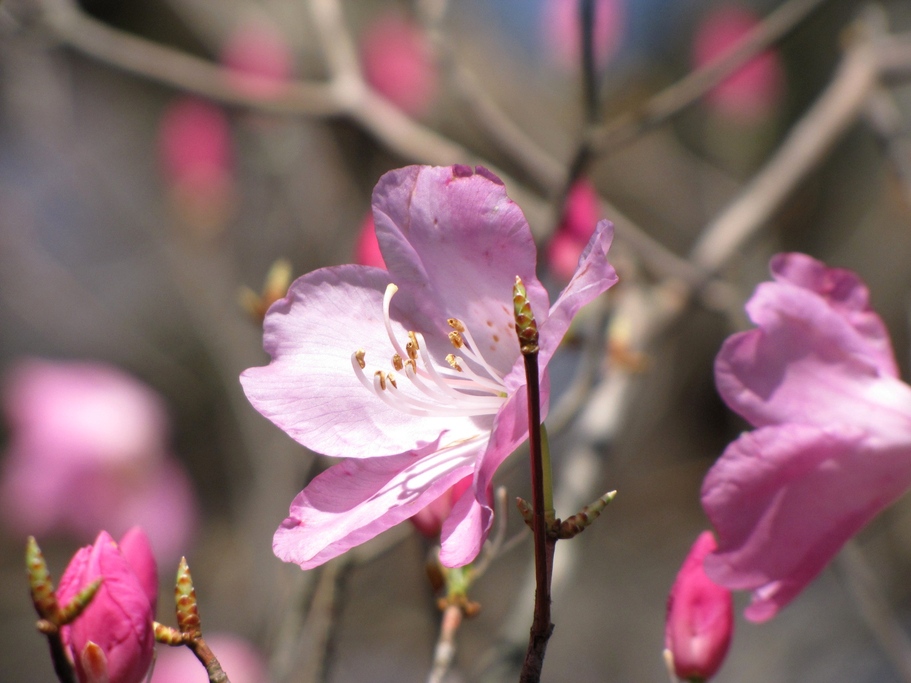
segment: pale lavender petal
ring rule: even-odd
[[[867,355],[884,374],[898,378],[898,370],[888,332],[881,318],[870,308],[868,288],[854,272],[845,269],[831,268],[811,257],[801,253],[785,253],[774,256],[770,263],[770,269],[775,280],[797,286],[815,292],[821,297],[853,327],[867,344]]]
[[[418,310],[427,325],[436,325],[440,334],[448,333],[447,318],[458,318],[468,326],[485,358],[503,374],[510,370],[519,352],[513,318],[512,291],[516,275],[524,280],[534,310],[547,311],[549,298],[535,275],[536,259],[535,245],[526,220],[518,206],[508,198],[503,183],[484,168],[411,166],[384,174],[374,190],[373,205],[378,241],[391,278],[400,288],[401,305],[410,310]]]
[[[511,396],[496,417],[490,439],[483,454],[476,463],[473,492],[466,493],[457,503],[442,528],[440,561],[445,566],[456,567],[466,565],[477,557],[489,533],[493,518],[492,489],[492,479],[497,469],[508,456],[528,438],[528,404],[526,391],[524,386]],[[549,392],[549,384],[546,374],[541,383],[542,407],[542,421],[546,415]]]
[[[719,392],[730,407],[756,426],[793,422],[823,426],[834,423],[863,425],[886,436],[906,433],[911,423],[911,388],[881,370],[875,358],[869,355],[869,342],[843,316],[816,293],[793,285],[775,282],[761,284],[747,306],[750,316],[760,328],[732,336],[724,343],[715,363],[716,382]]]
[[[617,275],[614,269],[607,261],[607,253],[612,241],[614,231],[613,224],[603,219],[598,224],[588,244],[582,253],[575,274],[552,307],[543,323],[539,322],[540,338],[539,365],[544,368],[559,345],[568,329],[573,318],[580,308],[591,301],[618,281]],[[532,301],[533,311],[537,314]]]
[[[706,571],[713,580],[729,588],[753,590],[753,602],[745,614],[752,621],[766,621],[791,600],[824,568],[845,542],[911,486],[911,431],[899,442],[890,442],[834,422],[827,428],[789,424],[778,427],[765,427],[743,435],[729,446],[705,478],[702,490],[702,503],[718,535],[718,550],[706,559]]]
[[[383,295],[390,276],[383,270],[359,266],[343,266],[318,270],[295,280],[286,297],[274,303],[265,319],[264,346],[273,359],[268,366],[248,369],[240,376],[246,395],[255,408],[301,444],[328,456],[356,458],[392,455],[423,448],[447,431],[455,438],[469,438],[479,431],[469,418],[414,417],[387,405],[359,382],[352,365],[351,355],[360,348],[366,351],[367,375],[371,382],[375,370],[391,371],[394,349],[386,333],[383,314]],[[416,327],[393,320],[394,333],[403,344],[408,330]]]
[[[470,473],[479,450],[485,446],[483,439],[475,442],[442,450],[429,449],[424,453],[410,453],[379,458],[345,460],[317,476],[292,502],[289,516],[275,532],[272,549],[280,559],[298,564],[303,569],[313,568],[374,537],[380,533],[410,517],[444,493],[448,488]]]

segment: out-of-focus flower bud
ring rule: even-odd
[[[412,115],[419,116],[427,111],[436,93],[439,79],[432,57],[431,50],[425,35],[419,27],[397,15],[390,14],[373,23],[362,36],[361,47],[362,65],[365,79],[375,90],[404,111]]]
[[[578,69],[581,61],[582,38],[580,20],[579,3],[571,0],[544,0],[540,20],[540,30],[548,54],[556,64],[562,68],[573,70]],[[625,22],[624,0],[596,0],[593,33],[595,60],[596,67],[603,68],[620,47],[623,37]]]
[[[376,234],[374,221],[372,212],[368,212],[365,217],[360,230],[355,248],[355,263],[368,266],[372,266],[385,269],[386,265],[380,250]]]
[[[226,42],[221,53],[221,61],[227,69],[226,77],[229,83],[239,91],[249,96],[266,99],[280,95],[291,80],[293,69],[293,56],[287,41],[278,28],[262,19],[242,23],[233,33]]]
[[[82,548],[75,554],[63,574],[57,593],[60,601],[66,603],[88,584],[100,577],[103,582],[89,605],[71,624],[62,628],[62,638],[71,653],[79,683],[140,683],[150,667],[154,650],[153,628],[154,612],[154,599],[150,592],[157,594],[156,566],[148,540],[140,529],[132,529],[123,538],[129,559],[107,532],[101,532],[93,545]]]
[[[210,236],[220,231],[233,212],[234,198],[234,164],[230,125],[224,111],[213,104],[191,97],[184,97],[176,100],[167,107],[162,117],[158,140],[160,162],[170,201],[176,212],[187,225],[202,236]]]
[[[762,53],[749,61],[707,94],[707,101],[716,112],[734,121],[747,124],[754,124],[765,120],[780,106],[784,91],[784,72],[778,53],[770,50]],[[693,48],[693,61],[695,66],[700,67],[714,60],[730,49],[758,23],[759,19],[747,8],[730,5],[719,7],[708,15],[697,31]]]
[[[465,491],[471,488],[472,476],[468,476],[458,482],[430,504],[411,517],[410,520],[419,533],[429,539],[438,539],[444,522],[448,517],[453,507]]]
[[[720,667],[728,651],[733,631],[733,603],[730,591],[712,582],[705,573],[703,565],[704,558],[718,547],[711,531],[704,531],[696,540],[678,574],[668,599],[665,636],[666,654],[676,676],[688,681],[704,681],[710,679]]]
[[[186,471],[168,454],[168,419],[163,401],[150,388],[112,367],[100,363],[54,362],[32,359],[18,363],[8,374],[3,389],[3,405],[10,431],[10,439],[0,478],[0,514],[5,525],[14,533],[44,535],[56,532],[70,533],[85,542],[102,527],[117,535],[138,524],[146,529],[159,557],[179,557],[195,524],[196,510],[194,495]]]
[[[563,217],[553,237],[548,245],[546,253],[548,266],[552,274],[563,281],[568,281],[576,271],[580,255],[591,237],[599,218],[599,206],[597,192],[590,182],[584,179],[576,182],[571,189],[567,197]]]
[[[233,683],[268,683],[269,679],[266,666],[261,655],[252,644],[236,635],[224,633],[217,633],[206,636],[206,642]],[[159,647],[152,683],[206,683],[209,679],[205,669],[187,647]]]

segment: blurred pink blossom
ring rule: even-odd
[[[676,578],[668,598],[665,637],[665,646],[670,655],[674,673],[679,679],[705,681],[713,677],[725,659],[732,638],[734,622],[732,592],[715,583],[705,574],[703,563],[706,556],[716,549],[716,543],[711,531],[704,531],[695,541]]]
[[[541,34],[548,53],[560,67],[573,70],[578,69],[581,63],[581,54],[582,44],[580,22],[579,3],[573,0],[544,0],[540,21]],[[624,0],[597,0],[595,4],[595,20],[593,30],[595,60],[596,66],[603,67],[617,51],[621,44],[625,27],[625,15]]]
[[[576,271],[580,255],[588,243],[598,221],[600,211],[597,191],[588,180],[582,179],[575,183],[568,194],[563,217],[546,250],[547,262],[551,273],[563,281],[568,281]]]
[[[426,37],[420,27],[396,14],[387,14],[370,25],[361,37],[361,58],[365,79],[374,89],[405,112],[417,116],[426,112],[435,97],[438,85],[438,75]]]
[[[780,104],[783,97],[785,79],[783,66],[777,52],[768,50],[754,58],[709,92],[707,98],[708,104],[721,114],[733,120],[745,123],[754,123],[768,118]],[[723,5],[712,11],[705,19],[697,31],[693,48],[693,62],[696,67],[701,67],[724,54],[756,26],[759,20],[748,8],[735,5]]]
[[[368,212],[365,217],[358,235],[355,251],[355,263],[360,265],[371,266],[385,269],[385,264],[377,239],[374,220],[372,212]]]
[[[195,523],[195,502],[191,484],[182,467],[170,457],[168,449],[168,422],[163,402],[151,389],[114,368],[100,363],[54,362],[33,359],[19,362],[8,374],[3,388],[3,405],[10,430],[10,440],[0,479],[0,511],[7,526],[21,534],[43,535],[55,531],[74,534],[80,538],[90,538],[102,527],[118,534],[137,524],[147,529],[157,553],[163,558],[179,558]]]
[[[528,435],[524,366],[515,332],[512,292],[517,275],[524,281],[540,332],[539,362],[542,374],[578,310],[617,281],[606,255],[614,230],[603,220],[592,236],[575,276],[553,305],[535,274],[536,252],[530,229],[520,209],[508,198],[502,182],[484,168],[411,166],[384,174],[373,192],[373,207],[379,241],[388,271],[357,265],[320,269],[295,280],[286,297],[271,306],[264,323],[264,347],[271,357],[269,366],[247,369],[240,378],[251,404],[296,440],[317,452],[346,459],[317,476],[292,502],[289,514],[274,536],[273,549],[281,559],[312,569],[412,516],[466,477],[472,477],[471,490],[462,495],[443,524],[441,563],[459,567],[475,560],[492,524],[492,478],[497,468]],[[542,405],[546,410],[548,386],[546,373],[542,381]]]
[[[713,580],[731,589],[754,591],[745,617],[754,621],[769,620],[813,580],[846,542],[880,512],[911,488],[911,388],[900,380],[888,333],[880,317],[869,307],[868,290],[855,273],[826,265],[803,254],[792,253],[775,256],[770,263],[773,281],[760,284],[745,309],[757,328],[733,335],[722,346],[715,364],[717,390],[728,405],[757,428],[732,442],[706,476],[702,491],[702,504],[716,530],[719,548],[705,560],[706,571]]]
[[[203,232],[218,231],[233,209],[234,187],[234,163],[230,124],[224,111],[217,106],[193,97],[181,97],[168,105],[161,119],[158,142],[160,163],[172,203],[180,215],[193,227]]]
[[[62,575],[57,594],[62,605],[97,578],[103,578],[103,582],[85,611],[69,625],[62,628],[62,638],[72,657],[79,683],[141,683],[150,667],[154,650],[153,622],[157,597],[157,569],[148,540],[139,528],[134,527],[125,534],[119,546],[105,530],[101,532],[93,545],[82,548],[74,556]]]
[[[212,633],[205,636],[206,642],[216,657],[232,683],[269,683],[266,665],[261,655],[252,644],[240,637],[229,633]],[[209,679],[205,669],[187,647],[159,647],[151,683],[207,683]]]
[[[266,99],[282,94],[290,82],[293,74],[294,57],[286,39],[278,28],[264,20],[247,21],[236,28],[225,43],[221,55],[221,61],[226,68],[226,78],[231,85],[245,95]]]

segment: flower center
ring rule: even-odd
[[[395,352],[391,359],[392,367],[409,381],[400,387],[395,374],[378,368],[368,378],[365,350],[359,349],[352,354],[351,361],[355,374],[364,386],[393,408],[414,416],[478,416],[495,414],[506,400],[507,394],[503,376],[485,360],[471,334],[462,321],[451,317],[447,322],[453,331],[449,333],[449,341],[456,351],[445,356],[446,366],[435,363],[421,334],[414,331],[407,332],[408,340],[403,348],[393,332],[390,316],[391,299],[398,290],[397,285],[389,284],[385,292],[383,305],[386,330]]]

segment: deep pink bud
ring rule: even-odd
[[[148,540],[140,529],[132,529],[123,538],[129,559],[107,532],[100,532],[94,545],[84,547],[76,553],[64,572],[57,593],[61,602],[65,604],[80,590],[97,578],[102,577],[103,583],[87,608],[73,623],[62,628],[62,637],[72,656],[79,683],[140,683],[150,667],[154,649],[153,627],[154,607],[150,601],[151,579],[158,573]]]
[[[693,545],[676,578],[668,599],[665,637],[667,649],[671,655],[674,671],[677,677],[686,680],[708,680],[717,672],[727,654],[733,631],[733,603],[730,591],[712,582],[703,571],[704,558],[718,547],[711,531],[704,531]]]
[[[588,181],[584,179],[576,182],[572,187],[567,197],[563,215],[559,225],[547,248],[547,261],[551,273],[563,281],[569,281],[577,269],[579,258],[593,233],[599,218],[599,201],[596,188]]]
[[[473,477],[468,476],[458,482],[427,506],[410,518],[417,531],[427,538],[436,540],[440,535],[443,524],[450,514],[453,507],[465,491],[471,488]]]
[[[372,266],[385,269],[386,265],[380,250],[376,233],[374,220],[372,212],[368,212],[365,217],[359,233],[355,249],[355,263],[361,265]]]
[[[267,98],[279,96],[286,89],[292,77],[294,57],[286,39],[278,28],[265,21],[258,20],[242,23],[228,39],[221,53],[221,60],[227,69],[227,79],[230,84],[243,94],[254,97]]]
[[[780,104],[784,94],[785,84],[784,70],[778,52],[768,50],[754,57],[708,93],[707,99],[712,108],[728,118],[745,123],[754,123],[768,117]],[[695,67],[701,67],[727,52],[758,24],[759,18],[746,8],[733,5],[721,5],[708,15],[698,30],[693,47],[693,62]]]

